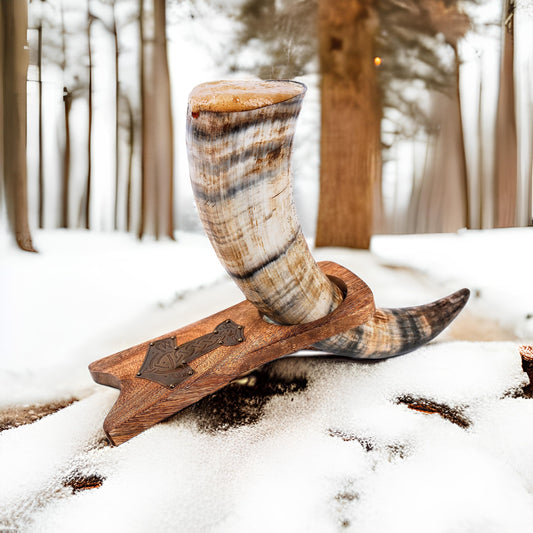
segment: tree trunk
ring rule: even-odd
[[[146,90],[145,85],[146,81],[145,66],[145,47],[146,49],[144,26],[144,0],[139,0],[139,37],[140,45],[139,60],[140,64],[139,73],[140,102],[141,110],[141,199],[139,223],[138,234],[139,239],[143,236],[145,231],[146,205],[146,196],[149,191],[147,185],[148,170],[147,166],[147,152],[146,148],[147,144],[146,126],[147,122],[147,113]]]
[[[422,165],[421,178],[417,184],[416,194],[412,200],[409,208],[414,210],[413,215],[413,233],[422,233],[426,218],[424,212],[428,201],[429,191],[428,183],[431,183],[433,176],[432,174],[426,174],[426,169],[428,169],[431,155],[434,149],[435,141],[435,136],[432,134],[428,134],[426,138],[426,145],[424,157],[424,161]]]
[[[38,28],[38,74],[39,106],[38,129],[39,156],[38,185],[39,189],[38,196],[38,222],[39,228],[44,228],[44,176],[43,153],[43,139],[42,116],[42,21],[41,19]]]
[[[27,251],[34,251],[28,221],[27,192],[26,137],[26,85],[28,62],[27,35],[27,2],[18,0],[1,0],[0,5],[0,39],[2,39],[2,69],[1,76],[3,83],[2,99],[3,131],[9,133],[3,135],[3,173],[8,220],[10,228],[20,248]]]
[[[458,144],[459,142],[458,158],[463,199],[463,210],[464,226],[469,229],[472,227],[470,203],[469,184],[464,137],[462,111],[461,103],[460,82],[460,60],[457,43],[452,44],[455,63],[455,96],[457,112],[458,134]]]
[[[4,99],[3,93],[4,86],[2,78],[4,75],[4,69],[3,65],[4,59],[4,39],[3,34],[4,22],[3,11],[0,4],[0,215],[1,217],[7,203],[5,196],[4,183],[4,120],[3,105]]]
[[[64,119],[65,141],[63,155],[62,182],[60,202],[61,207],[60,220],[60,228],[69,228],[69,196],[70,174],[70,111],[72,103],[72,94],[65,85],[63,89],[64,115]],[[64,6],[61,0],[60,7],[61,35],[61,59],[60,66],[63,76],[63,80],[65,80],[66,60],[66,32],[64,18]]]
[[[158,131],[157,124],[158,114],[157,116],[155,101],[157,97],[155,93],[156,89],[155,80],[157,70],[155,62],[155,29],[152,24],[144,26],[141,52],[143,56],[141,88],[142,106],[142,209],[141,228],[139,233],[140,237],[147,234],[159,238],[159,232],[157,208],[157,191],[159,178],[157,174],[157,150],[156,145],[163,135],[163,131]],[[156,0],[152,0],[148,9],[141,13],[141,21],[147,16],[147,10],[153,16],[152,4]],[[148,28],[148,36],[146,31]]]
[[[334,2],[319,0],[319,22],[320,56],[322,74],[321,93],[321,154],[319,210],[316,237],[316,246],[342,246],[358,248],[369,248],[372,231],[374,193],[375,181],[380,179],[380,133],[381,109],[374,56],[374,40],[377,29],[377,17],[375,11],[375,0],[341,0]]]
[[[87,0],[87,40],[88,62],[88,121],[87,144],[87,184],[85,200],[85,228],[90,229],[90,207],[92,176],[92,168],[91,164],[92,154],[92,131],[93,109],[93,91],[92,68],[91,28],[93,20],[93,17],[90,11],[90,5],[89,0]]]
[[[72,103],[72,95],[68,90],[66,86],[63,89],[64,113],[65,143],[64,147],[63,160],[62,191],[61,194],[61,220],[60,227],[65,228],[69,227],[69,195],[70,173],[70,111]]]
[[[132,174],[133,160],[135,141],[135,126],[132,107],[129,99],[126,99],[128,114],[129,133],[128,142],[129,147],[127,175],[126,214],[126,228],[128,232],[131,231],[131,224],[132,180]]]
[[[439,232],[454,232],[463,227],[465,222],[464,201],[464,149],[461,140],[461,132],[460,116],[457,110],[458,103],[453,92],[450,96],[440,93],[433,93],[433,115],[431,119],[434,125],[433,130],[438,131],[428,148],[428,157],[424,171],[424,179],[422,183],[419,224],[418,231],[434,233]]]
[[[156,68],[156,79],[157,97],[155,102],[156,106],[158,129],[162,134],[156,145],[158,151],[157,155],[158,175],[158,212],[159,219],[158,223],[160,234],[173,239],[174,222],[173,217],[173,167],[174,163],[173,152],[173,128],[170,81],[167,50],[166,25],[166,0],[154,0],[155,35],[154,58],[154,64]]]
[[[479,222],[479,229],[483,229],[486,227],[485,220],[485,207],[484,205],[486,193],[486,183],[485,168],[483,144],[483,114],[482,116],[483,108],[482,104],[483,90],[483,85],[482,80],[480,77],[478,101],[478,119],[477,124],[478,146],[478,151],[477,155],[478,163],[478,180],[479,192],[478,190],[479,204],[478,216]]]
[[[495,154],[495,197],[496,201],[495,222],[495,227],[507,227],[514,226],[516,222],[516,205],[518,169],[517,164],[517,140],[515,110],[514,79],[514,0],[506,0],[504,12],[504,22],[503,43],[496,125]]]
[[[143,38],[144,53],[148,53],[151,61],[142,65],[143,77],[142,83],[143,115],[142,125],[143,131],[143,202],[142,207],[143,215],[140,236],[147,233],[153,234],[157,238],[163,234],[173,239],[173,135],[169,71],[168,66],[166,32],[166,0],[153,0],[153,14],[154,22],[152,39]]]
[[[115,62],[114,66],[115,70],[115,193],[114,216],[114,229],[118,230],[118,223],[119,171],[119,113],[120,97],[119,74],[119,51],[118,32],[116,20],[116,14],[115,9],[117,1],[113,0],[112,5],[112,30],[114,41],[114,48]]]
[[[526,191],[526,195],[527,195],[525,204],[526,206],[526,226],[533,227],[533,139],[531,136],[529,140],[530,146],[528,157],[528,163],[526,177],[527,182]],[[529,100],[529,119],[531,124],[533,124],[533,96],[530,91]]]

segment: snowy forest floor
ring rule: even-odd
[[[368,282],[380,307],[405,306],[428,302],[464,286],[472,290],[471,302],[451,327],[431,344],[407,356],[376,363],[305,357],[278,360],[116,448],[106,442],[101,423],[117,397],[117,391],[93,383],[86,368],[90,362],[209,315],[243,299],[226,275],[205,237],[178,232],[176,242],[142,242],[126,235],[69,231],[40,231],[34,236],[40,254],[20,253],[4,240],[0,244],[0,530],[57,532],[262,531],[478,533],[529,532],[533,521],[533,402],[523,391],[530,381],[522,369],[518,346],[533,342],[532,230],[464,231],[455,235],[379,236],[373,239],[372,252],[332,249],[314,250],[317,259],[338,261]]]

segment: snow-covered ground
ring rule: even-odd
[[[176,242],[142,242],[126,235],[76,231],[45,230],[34,234],[39,254],[21,253],[3,239],[0,243],[0,420],[9,407],[24,413],[47,403],[78,400],[44,419],[0,432],[0,530],[57,532],[110,531],[144,532],[149,531],[255,531],[481,533],[530,532],[533,520],[533,400],[520,394],[529,377],[522,371],[518,345],[533,342],[532,230],[524,229],[418,236],[378,236],[373,241],[373,253],[338,249],[315,250],[316,259],[332,259],[350,268],[369,283],[379,306],[400,306],[427,302],[466,285],[474,291],[469,305],[447,333],[428,346],[406,356],[374,364],[308,358],[284,359],[116,448],[105,444],[102,423],[118,392],[93,383],[86,368],[90,362],[213,313],[243,299],[235,286],[227,279],[205,237],[178,232]],[[97,488],[75,491],[77,482]]]

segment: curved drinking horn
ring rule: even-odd
[[[295,324],[309,322],[325,316],[339,305],[343,297],[339,288],[322,273],[311,254],[301,230],[293,203],[290,164],[294,129],[306,89],[303,84],[290,81],[223,81],[201,84],[190,93],[187,117],[187,141],[191,181],[200,217],[206,232],[221,262],[249,301],[271,320],[281,324]],[[378,309],[371,321],[313,346],[317,349],[344,356],[373,359],[389,357],[409,352],[434,338],[450,323],[464,306],[470,291],[464,289],[445,298],[424,306],[399,309]]]

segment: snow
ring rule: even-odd
[[[533,263],[533,232],[529,229],[500,229],[488,231],[465,231],[454,234],[407,236],[384,236],[374,239],[372,245],[373,251],[386,261],[390,260],[396,264],[412,267],[429,274],[442,284],[461,283],[477,292],[479,297],[473,299],[471,304],[479,314],[498,321],[504,326],[512,329],[517,337],[533,339],[533,284],[530,279],[531,267]]]
[[[145,241],[141,245],[131,234],[91,234],[84,231],[56,230],[36,232],[34,242],[40,254],[24,254],[12,249],[3,254],[0,281],[0,321],[1,325],[0,346],[2,360],[8,371],[0,377],[0,405],[23,399],[27,401],[48,401],[51,384],[68,396],[86,380],[85,366],[97,356],[117,351],[129,343],[136,343],[176,328],[165,318],[176,299],[184,292],[207,286],[226,275],[203,236],[177,233],[178,245],[169,240],[164,242]],[[24,391],[31,384],[31,398]]]
[[[533,401],[520,395],[528,381],[516,347],[533,339],[523,315],[532,301],[529,274],[531,262],[530,231],[514,229],[441,235],[374,237],[371,252],[329,248],[314,251],[318,259],[332,259],[352,269],[371,285],[378,305],[408,305],[430,301],[464,285],[481,291],[447,334],[412,354],[375,364],[305,358],[279,360],[268,369],[269,380],[307,380],[306,387],[272,396],[254,422],[204,428],[200,417],[217,418],[213,406],[185,411],[116,448],[104,445],[102,423],[118,392],[91,382],[87,363],[232,305],[243,298],[224,273],[205,237],[179,232],[176,241],[137,241],[128,235],[78,231],[43,230],[34,235],[39,254],[20,253],[6,239],[0,240],[0,354],[0,409],[73,397],[79,401],[34,423],[0,432],[0,527],[39,532],[102,531],[248,531],[467,532],[527,532],[533,522]],[[459,414],[467,427],[438,415],[412,410],[406,403],[416,400],[435,403]],[[74,475],[103,478],[101,487],[74,493],[64,482]],[[494,321],[491,342],[475,324]]]

